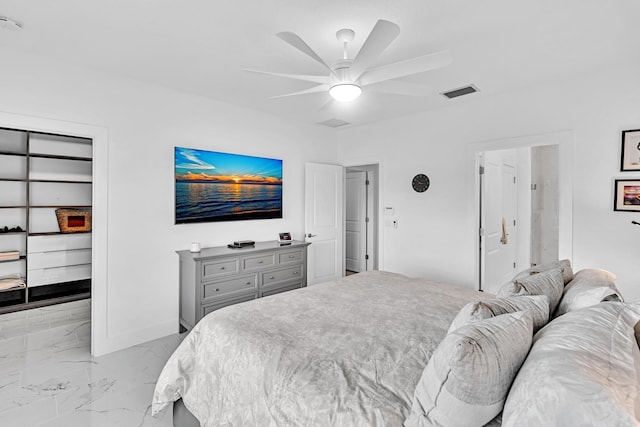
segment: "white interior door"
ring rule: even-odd
[[[344,269],[343,264],[343,217],[344,209],[343,200],[344,174],[342,166],[324,164],[308,163],[305,166],[305,230],[306,240],[312,243],[308,246],[307,269],[307,284],[312,285],[342,277]]]
[[[481,204],[482,220],[481,257],[483,264],[481,281],[483,290],[492,293],[497,292],[501,285],[511,279],[516,273],[517,248],[516,235],[517,190],[516,181],[515,154],[512,150],[488,152],[484,153],[484,175],[482,183],[482,191]]]
[[[346,174],[346,182],[345,189],[346,193],[345,202],[345,249],[346,253],[345,261],[347,270],[358,272],[367,271],[367,172],[361,171],[348,171]]]

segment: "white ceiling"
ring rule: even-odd
[[[484,96],[636,61],[640,47],[640,2],[634,0],[245,0],[1,0],[0,14],[23,22],[25,28],[21,32],[0,31],[0,51],[14,51],[73,63],[310,123],[336,118],[345,120],[355,125],[467,101],[464,97],[453,101],[446,100],[437,93],[473,83],[482,91],[467,98]],[[445,49],[451,50],[455,62],[446,68],[408,77],[404,80],[431,86],[435,93],[426,97],[412,97],[364,92],[358,100],[318,111],[329,98],[328,94],[314,94],[273,100],[268,97],[307,88],[315,84],[243,72],[247,68],[284,73],[324,74],[323,67],[274,36],[276,32],[295,31],[329,64],[341,57],[341,46],[334,34],[340,28],[353,28],[357,34],[350,48],[350,58],[355,54],[377,20],[382,18],[398,23],[401,34],[380,58],[381,65]]]

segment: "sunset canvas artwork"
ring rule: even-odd
[[[175,224],[199,222],[282,218],[282,160],[185,148],[175,147]]]

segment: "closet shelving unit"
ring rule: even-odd
[[[63,233],[59,231],[55,212],[56,208],[91,208],[92,174],[92,140],[23,130],[0,128],[0,252],[19,250],[19,259],[0,260],[0,278],[18,274],[27,280],[25,288],[0,291],[0,314],[8,312],[80,299],[89,298],[91,286],[91,232]],[[18,226],[23,230],[3,232],[5,226],[12,230]]]

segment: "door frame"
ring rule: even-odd
[[[370,269],[373,260],[368,260],[368,255],[372,245],[370,240],[371,236],[370,223],[367,219],[376,213],[370,212],[369,187],[368,183],[370,171],[364,170],[357,168],[345,168],[345,186],[344,195],[345,215],[344,217],[345,229],[344,237],[345,241],[345,249],[344,253],[345,263],[345,271],[353,271],[362,272]],[[352,269],[349,268],[349,242],[351,241],[348,236],[349,232],[347,223],[354,222],[354,219],[347,216],[349,203],[348,198],[354,194],[348,190],[350,189],[349,183],[350,179],[357,179],[357,196],[357,212],[361,214],[355,220],[358,224],[358,240],[355,245],[359,248],[356,261],[358,265]],[[357,174],[357,178],[353,178],[353,174]]]
[[[367,158],[364,159],[344,161],[340,164],[345,168],[345,180],[346,178],[346,170],[354,168],[372,166],[377,166],[377,172],[371,187],[374,193],[377,194],[377,207],[374,205],[377,223],[372,228],[374,236],[372,236],[372,246],[375,250],[375,254],[372,261],[372,269],[384,270],[384,230],[382,218],[383,218],[384,204],[382,180],[384,175],[383,160]],[[346,253],[346,247],[343,247],[343,253]],[[344,243],[346,246],[346,239],[343,239]],[[342,204],[346,207],[346,203]]]
[[[108,229],[108,129],[104,127],[31,116],[0,112],[0,127],[20,129],[73,136],[92,139],[93,152],[92,201],[92,271],[91,294],[91,355],[99,356],[109,352],[109,340],[107,324]]]
[[[480,154],[486,151],[523,148],[546,145],[558,145],[559,149],[559,191],[560,195],[559,206],[559,258],[572,260],[573,254],[573,131],[561,131],[549,133],[490,140],[468,144],[467,155],[467,170],[474,171],[469,174],[468,191],[470,196],[466,199],[473,204],[470,208],[475,218],[473,235],[473,242],[475,263],[474,288],[480,291],[480,274],[481,264],[479,242],[480,244],[480,196],[479,192],[480,180],[479,170],[480,166]]]

